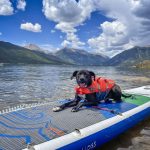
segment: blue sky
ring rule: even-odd
[[[7,0],[0,0],[0,40],[11,42],[15,44],[22,45],[30,43],[36,44],[46,49],[55,51],[55,50],[66,46],[69,47],[84,49],[92,52],[101,53],[105,54],[109,56],[114,55],[122,51],[135,46],[144,46],[149,44],[150,34],[150,28],[148,28],[150,24],[149,10],[150,4],[150,0],[81,0],[78,1],[72,0]]]

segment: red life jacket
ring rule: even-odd
[[[89,94],[93,93],[102,92],[110,91],[113,87],[115,83],[113,80],[100,77],[98,78],[97,78],[94,80],[92,80],[92,84],[88,87],[81,87],[79,86],[75,87],[75,90],[77,94],[81,94],[81,95],[85,94]]]

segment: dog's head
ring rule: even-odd
[[[81,87],[87,87],[91,85],[92,83],[92,79],[96,80],[95,79],[95,73],[91,71],[85,70],[82,70],[78,71],[74,71],[71,77],[72,80],[75,76],[76,78],[77,84]]]

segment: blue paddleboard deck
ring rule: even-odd
[[[141,105],[150,101],[149,97],[135,95],[134,97],[130,98],[124,99],[124,101],[120,103],[108,103],[110,104],[103,103],[99,104],[99,107],[106,108],[102,110],[91,107],[86,107],[88,108],[83,107],[79,112],[71,112],[72,108],[68,108],[62,111],[58,112],[53,112],[52,109],[54,105],[57,105],[56,102],[51,102],[44,105],[28,108],[7,113],[0,114],[0,149],[5,150],[19,150],[27,147],[28,144],[32,145],[36,145],[68,134],[72,132],[76,129],[81,129],[111,118],[117,115],[117,114],[109,112],[110,111],[105,110],[107,108],[119,113],[123,113],[129,110],[131,110]]]

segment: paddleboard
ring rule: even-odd
[[[53,112],[52,108],[56,105],[67,102],[69,100],[61,100],[53,102],[32,104],[28,105],[17,106],[0,112],[0,150],[18,150],[22,149],[43,150],[65,149],[70,150],[90,150],[99,147],[138,123],[150,115],[150,86],[145,86],[137,88],[123,91],[133,96],[129,98],[123,98],[123,102],[119,103],[102,103],[97,107],[101,109],[90,107],[83,107],[80,111],[76,112],[71,112],[71,108],[68,108],[62,111],[58,112]],[[113,113],[108,110],[112,110],[116,113]]]

